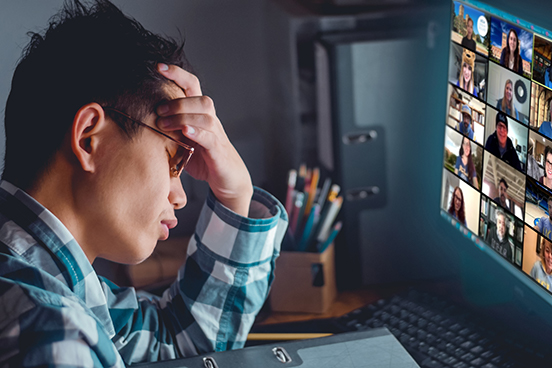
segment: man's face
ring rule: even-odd
[[[94,180],[100,194],[93,199],[94,203],[89,203],[90,213],[96,225],[96,232],[87,235],[86,239],[93,239],[94,251],[98,256],[121,263],[139,263],[150,255],[159,240],[164,240],[168,237],[170,228],[176,226],[175,210],[183,207],[187,200],[180,179],[171,175],[169,161],[170,157],[175,154],[177,147],[175,143],[163,136],[144,128],[132,139],[128,139],[121,133],[116,132],[118,128],[115,123],[111,122],[113,132],[109,147],[104,150],[105,156],[101,160],[97,176]],[[156,114],[150,114],[142,123],[155,127]],[[182,139],[181,133],[171,132],[171,136],[178,140]],[[183,91],[171,93],[184,98]]]
[[[473,32],[473,22],[470,18],[467,23],[467,38],[470,39],[472,38]]]
[[[506,227],[505,220],[504,216],[500,215],[496,217],[497,234],[498,234],[500,238],[504,238],[504,236],[506,232]]]
[[[548,274],[552,273],[552,252],[551,243],[545,240],[544,242],[543,249],[543,264]]]
[[[469,115],[465,113],[463,113],[463,118],[464,128],[466,131],[469,127],[471,122],[471,119]]]
[[[502,181],[499,185],[499,195],[500,201],[504,204],[506,203],[507,195],[507,188]]]
[[[500,147],[505,147],[506,145],[507,140],[508,136],[508,129],[504,123],[499,121],[496,127],[497,136],[499,143]]]

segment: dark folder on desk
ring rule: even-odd
[[[314,339],[269,344],[222,352],[201,355],[196,357],[186,358],[156,363],[135,365],[136,367],[163,368],[221,368],[234,367],[247,368],[251,367],[276,368],[292,367],[311,368],[353,368],[367,367],[386,368],[414,368],[418,366],[404,348],[388,330],[384,328],[365,331],[346,333]]]

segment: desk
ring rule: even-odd
[[[381,286],[381,285],[360,290],[339,292],[337,297],[329,309],[324,313],[320,314],[298,313],[282,312],[262,311],[257,318],[256,325],[264,325],[320,319],[338,317],[363,306],[374,302],[380,299],[388,297],[398,292],[405,290],[409,285],[400,284],[402,285],[389,285]]]

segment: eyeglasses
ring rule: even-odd
[[[459,195],[454,195],[454,198],[459,201],[462,201],[462,197],[458,196]]]
[[[184,169],[187,165],[191,158],[194,152],[194,147],[188,145],[173,138],[165,133],[131,117],[125,113],[122,112],[114,108],[108,107],[103,107],[104,110],[115,112],[124,117],[139,125],[147,128],[154,132],[159,134],[169,139],[178,145],[179,147],[174,155],[170,159],[169,163],[171,176],[175,177],[179,177]]]
[[[498,129],[505,130],[507,131],[508,129],[506,125],[504,123],[500,122],[496,125],[497,131]]]

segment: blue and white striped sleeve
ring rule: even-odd
[[[255,188],[249,218],[244,218],[227,209],[210,194],[203,209],[196,227],[196,232],[188,247],[188,257],[185,265],[179,272],[177,284],[185,305],[195,322],[185,330],[194,342],[198,352],[219,351],[243,347],[248,333],[258,312],[264,303],[274,276],[274,266],[287,225],[287,215],[282,205],[272,196],[263,190]],[[204,336],[194,336],[198,327]]]

